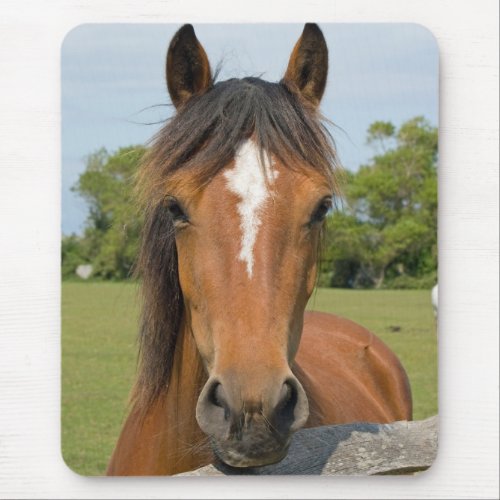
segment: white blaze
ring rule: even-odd
[[[241,247],[238,259],[246,263],[248,277],[252,277],[254,257],[253,252],[259,226],[261,225],[260,210],[270,195],[266,181],[266,176],[270,185],[276,178],[279,172],[271,170],[272,165],[265,154],[264,166],[261,164],[259,150],[252,140],[248,140],[242,144],[236,153],[235,160],[235,167],[224,174],[228,182],[228,186],[231,191],[240,197],[241,201],[236,205],[240,216],[240,227],[242,232]]]

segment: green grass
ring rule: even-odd
[[[135,285],[123,283],[83,283],[64,282],[62,290],[62,453],[67,464],[76,472],[86,475],[96,475],[104,472],[125,415],[127,398],[134,379],[136,356],[136,340],[138,307]]]
[[[65,461],[74,471],[84,475],[103,475],[125,416],[127,398],[134,379],[136,356],[136,337],[138,312],[137,287],[129,283],[88,283],[64,282],[62,290],[62,451]],[[414,419],[421,419],[437,413],[437,341],[429,291],[408,290],[355,291],[330,289],[319,289],[310,300],[309,308],[339,314],[360,323],[378,334],[398,355],[409,375],[414,399]],[[399,326],[399,332],[390,331]]]

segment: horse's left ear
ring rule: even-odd
[[[166,70],[167,85],[171,99],[176,108],[178,108],[187,102],[193,95],[202,93],[210,87],[212,83],[212,76],[208,58],[205,51],[196,36],[192,25],[186,24],[179,29],[171,40],[167,53]]]
[[[282,81],[287,86],[293,91],[300,93],[305,99],[315,106],[318,106],[324,92],[326,84],[328,69],[328,51],[325,39],[322,32],[317,24],[307,23],[291,54],[287,69]]]

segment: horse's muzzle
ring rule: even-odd
[[[309,414],[307,398],[302,387],[296,378],[290,373],[285,380],[278,383],[274,381],[259,393],[251,391],[254,395],[258,393],[260,397],[245,397],[245,392],[239,384],[225,382],[220,378],[211,377],[199,397],[196,412],[197,420],[201,428],[210,438],[214,452],[225,463],[234,467],[253,467],[278,462],[286,456],[292,434],[306,423]]]

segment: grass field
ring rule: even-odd
[[[65,282],[62,289],[62,451],[65,461],[75,472],[85,475],[103,475],[125,415],[127,398],[135,373],[138,305],[136,285],[128,283],[87,283]],[[408,372],[414,399],[414,419],[421,419],[437,413],[437,341],[429,291],[405,291],[393,290],[371,291],[320,289],[312,296],[309,309],[331,312],[347,317],[369,328],[381,337],[397,354]]]

